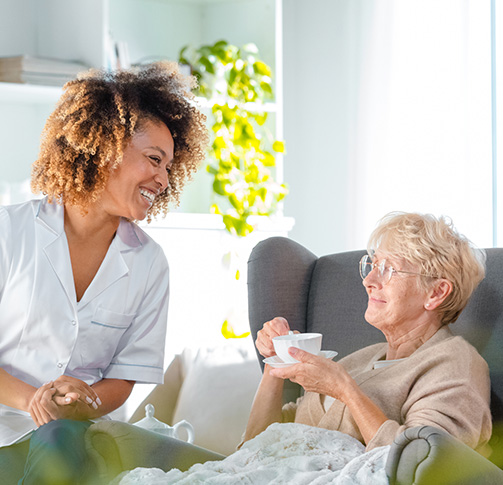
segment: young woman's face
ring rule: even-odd
[[[174,142],[170,131],[163,122],[144,121],[139,131],[134,134],[131,140],[124,150],[122,163],[110,174],[105,190],[100,198],[101,207],[112,216],[119,216],[134,220],[141,220],[145,218],[156,197],[169,187],[169,171],[174,155]]]

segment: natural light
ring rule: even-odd
[[[376,3],[372,31],[368,33],[367,54],[363,62],[357,130],[354,145],[356,165],[352,167],[354,188],[360,195],[352,216],[358,223],[353,225],[352,246],[363,247],[369,233],[382,215],[396,209],[450,215],[460,231],[466,233],[480,247],[493,246],[493,210],[491,60],[490,2],[470,1],[441,2],[428,0],[420,2],[393,2],[390,16],[390,3]]]

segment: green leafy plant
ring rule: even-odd
[[[286,185],[277,183],[274,178],[275,153],[284,153],[284,143],[274,139],[267,125],[268,114],[263,108],[263,103],[273,99],[272,75],[270,67],[258,58],[258,50],[254,44],[248,44],[240,48],[221,40],[212,45],[204,45],[196,49],[186,46],[180,51],[179,62],[190,66],[192,72],[199,80],[199,95],[214,101],[212,108],[213,123],[211,127],[213,136],[210,154],[212,160],[206,168],[213,177],[213,191],[220,200],[211,206],[211,212],[222,215],[225,226],[229,232],[238,236],[245,236],[254,230],[248,219],[252,215],[270,216],[276,212],[278,204],[288,192]]]

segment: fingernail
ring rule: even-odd
[[[290,355],[294,355],[293,356],[297,354],[298,352],[298,348],[294,347],[290,347],[288,351]]]
[[[98,408],[98,405],[94,402],[93,401],[92,406],[95,410],[96,409]]]
[[[87,403],[91,403],[93,402],[91,398],[87,396],[86,397],[86,401]]]
[[[99,404],[97,405],[102,405],[102,403],[99,397],[97,397],[96,402]]]
[[[71,398],[70,397],[66,397],[65,400],[65,402],[70,402],[71,400]]]

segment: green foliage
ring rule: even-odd
[[[219,203],[212,204],[211,211],[222,215],[224,224],[230,233],[244,237],[254,229],[248,222],[249,215],[273,215],[277,209],[277,204],[289,193],[286,185],[275,182],[271,169],[275,167],[275,153],[284,153],[284,143],[273,138],[266,125],[268,113],[259,109],[255,106],[251,109],[249,103],[263,103],[274,98],[270,67],[258,58],[258,51],[255,45],[249,44],[239,48],[221,40],[212,45],[204,45],[197,49],[191,49],[188,45],[180,51],[179,62],[190,66],[193,74],[199,79],[199,94],[204,97],[218,100],[212,106],[213,124],[213,142],[210,149],[210,155],[213,160],[206,168],[213,177],[213,192],[227,204],[226,209]]]

